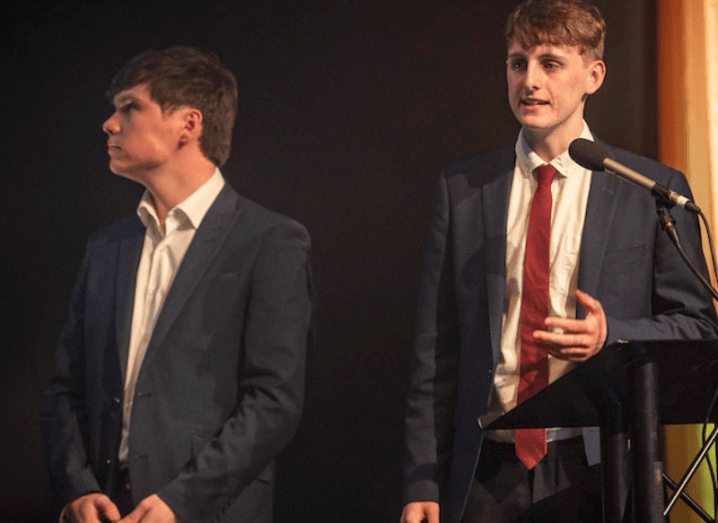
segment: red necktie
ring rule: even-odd
[[[531,204],[527,234],[520,325],[521,346],[520,365],[520,377],[518,393],[518,403],[522,402],[548,385],[548,360],[546,351],[536,345],[533,336],[534,330],[545,330],[544,321],[549,311],[550,249],[552,197],[551,184],[557,170],[549,164],[535,169],[538,185]],[[532,469],[546,454],[546,430],[542,429],[519,429],[515,431],[516,454],[528,469]]]

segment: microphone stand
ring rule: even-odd
[[[679,497],[685,500],[697,515],[707,522],[715,521],[696,503],[684,491],[688,483],[692,478],[711,447],[718,437],[718,425],[716,425],[710,436],[705,442],[700,452],[693,461],[678,486],[663,472],[664,482],[675,490],[662,514],[664,518],[668,516]],[[675,221],[669,210],[674,204],[666,199],[662,194],[653,193],[656,200],[656,210],[661,227],[666,233],[676,247],[680,255],[688,266],[714,298],[718,301],[718,293],[700,271],[684,250],[675,225]]]
[[[707,279],[702,275],[700,271],[684,250],[677,231],[675,228],[675,221],[670,213],[669,206],[672,206],[672,202],[667,204],[662,198],[656,198],[656,210],[661,227],[667,234],[678,250],[680,255],[693,273],[696,275],[703,285],[712,295],[718,301],[718,291],[715,290]]]

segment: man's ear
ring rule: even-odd
[[[182,126],[180,137],[180,144],[183,145],[192,141],[198,141],[202,132],[202,128],[203,115],[198,109],[191,107],[183,107]]]
[[[586,95],[594,94],[601,86],[604,80],[606,73],[606,68],[605,63],[601,60],[595,60],[588,66],[588,78],[586,91]]]

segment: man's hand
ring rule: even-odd
[[[574,362],[582,362],[599,352],[604,345],[607,335],[607,321],[601,303],[582,291],[576,290],[577,301],[586,307],[587,315],[583,320],[550,317],[545,320],[546,327],[562,330],[564,332],[534,331],[534,337],[538,343],[545,348],[554,357]]]
[[[101,523],[105,520],[116,521],[120,519],[121,515],[118,509],[108,496],[98,493],[92,493],[80,497],[68,505],[66,514],[70,522],[75,523]]]
[[[173,511],[155,494],[143,499],[138,506],[128,515],[118,523],[182,523],[181,518],[176,517]]]
[[[404,508],[401,517],[400,523],[421,523],[426,520],[429,523],[439,523],[439,504],[435,502],[410,502]]]

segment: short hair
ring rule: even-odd
[[[603,60],[606,24],[599,10],[591,4],[583,0],[524,0],[509,17],[505,32],[508,47],[512,44],[514,38],[518,38],[521,45],[527,50],[541,44],[566,45],[578,46],[580,55],[588,54],[596,60]]]
[[[204,155],[216,165],[221,167],[229,157],[231,147],[232,131],[236,116],[238,95],[236,78],[220,61],[217,55],[186,46],[174,46],[161,51],[149,50],[141,52],[126,63],[114,77],[106,94],[111,101],[120,92],[139,85],[147,84],[152,98],[161,106],[163,111],[172,111],[182,106],[189,106],[197,109],[203,114],[202,131],[199,141],[200,149]]]

